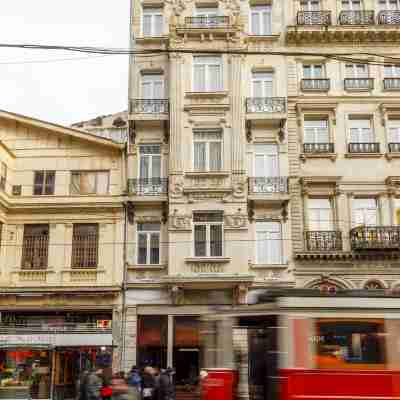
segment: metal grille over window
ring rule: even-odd
[[[209,212],[197,212],[193,214],[194,230],[194,255],[197,257],[221,257],[223,254],[223,212],[217,211],[213,211]]]
[[[72,268],[96,268],[98,263],[98,224],[74,224],[73,230],[72,249]]]
[[[22,254],[22,269],[46,269],[48,265],[48,256],[49,234],[49,225],[24,225],[24,232]]]
[[[138,264],[160,264],[160,230],[161,226],[160,223],[139,223],[137,226],[137,260]]]

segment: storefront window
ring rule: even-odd
[[[139,364],[142,368],[147,365],[155,366],[165,368],[167,367],[167,347],[168,325],[168,316],[157,316],[153,315],[151,316],[139,316],[138,321],[138,356]]]
[[[51,351],[43,349],[8,348],[4,350],[0,350],[0,398],[42,399],[46,399],[50,398],[51,379]]]
[[[317,334],[314,341],[316,344],[316,355],[315,359],[317,368],[384,368],[385,360],[385,333],[383,320],[317,320]]]

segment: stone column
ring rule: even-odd
[[[172,367],[173,365],[173,358],[174,338],[174,316],[172,315],[168,315],[168,324],[167,345],[167,367]]]
[[[129,371],[133,365],[137,365],[137,311],[136,307],[128,307],[125,312],[124,337],[124,354],[122,354],[122,367],[124,371]]]
[[[233,340],[234,352],[237,357],[237,365],[239,377],[238,388],[238,394],[237,396],[239,400],[245,400],[249,399],[249,394],[248,375],[249,371],[248,364],[248,355],[249,351],[248,340],[248,332],[246,328],[233,328]]]

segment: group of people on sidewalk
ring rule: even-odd
[[[127,376],[122,372],[112,375],[101,369],[87,371],[82,374],[79,385],[79,400],[175,400],[174,370],[171,368],[164,369],[148,366],[140,370],[134,365]]]

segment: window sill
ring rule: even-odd
[[[390,160],[396,158],[400,158],[400,152],[388,152],[390,153],[385,153],[385,155],[386,159]]]
[[[398,92],[400,91],[400,87],[398,88],[383,88],[382,91],[385,92]]]
[[[70,268],[62,269],[61,272],[75,273],[76,272],[97,272],[95,273],[105,272],[105,269],[102,267],[72,267]]]
[[[302,153],[300,154],[300,158],[304,163],[306,160],[307,159],[330,159],[332,162],[336,160],[337,156],[337,153]]]
[[[166,269],[167,265],[165,264],[132,264],[134,265],[129,265],[127,266],[128,270],[132,271],[145,270],[162,270]]]
[[[189,258],[185,258],[185,262],[188,263],[228,263],[232,260],[231,259],[230,257],[187,257]]]
[[[185,176],[190,177],[225,177],[230,175],[230,172],[226,171],[187,171],[189,172],[185,172]]]
[[[16,267],[13,272],[16,273],[20,274],[31,273],[44,273],[48,274],[51,273],[55,273],[55,271],[53,268],[49,267],[43,268],[45,269],[35,268],[30,269],[26,268]]]
[[[348,88],[344,88],[345,92],[353,93],[362,92],[372,92],[373,90],[373,88],[356,88],[352,89]]]
[[[344,157],[347,158],[380,158],[384,155],[381,153],[345,153]]]
[[[281,34],[260,35],[257,35],[249,34],[248,37],[249,41],[252,42],[266,42],[264,41],[270,42],[279,40],[279,39],[281,36]]]
[[[288,267],[288,263],[276,264],[265,264],[249,263],[249,268],[252,269],[283,269]]]
[[[228,92],[226,91],[206,91],[202,92],[186,92],[185,95],[186,98],[223,98],[228,96]]]
[[[301,89],[300,87],[300,91],[304,93],[328,93],[330,89]]]

